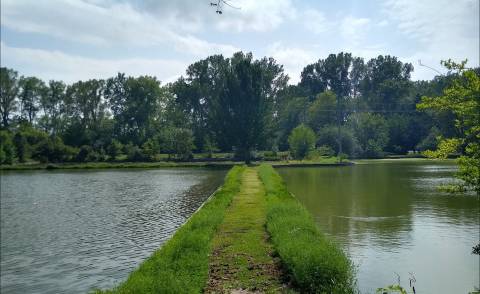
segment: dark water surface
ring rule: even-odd
[[[53,171],[11,172],[1,174],[1,288],[0,293],[84,293],[94,288],[110,288],[125,279],[129,273],[167,240],[222,182],[226,171],[205,169],[156,169],[152,170]]]
[[[307,208],[314,216],[321,229],[343,246],[358,267],[358,283],[362,293],[375,293],[376,288],[396,283],[399,275],[401,283],[404,287],[408,286],[410,272],[415,276],[417,293],[467,293],[479,286],[479,255],[471,255],[472,247],[480,239],[480,211],[478,198],[473,193],[453,196],[438,191],[436,187],[441,183],[453,181],[452,177],[456,169],[454,162],[440,162],[420,160],[379,161],[365,161],[350,167],[318,168],[280,168],[279,171],[285,180],[289,189]]]

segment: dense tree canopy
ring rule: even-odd
[[[288,77],[281,66],[272,58],[254,59],[251,53],[238,52],[231,56],[213,55],[189,65],[184,76],[171,84],[163,85],[153,76],[130,77],[121,73],[106,80],[92,79],[67,85],[61,81],[42,81],[35,77],[20,76],[13,69],[1,68],[1,88],[0,107],[2,144],[0,150],[0,163],[10,163],[27,161],[152,160],[167,158],[178,160],[191,160],[193,153],[206,152],[211,158],[213,152],[231,152],[238,159],[249,161],[256,151],[262,150],[274,152],[292,150],[292,156],[298,157],[290,139],[293,129],[304,130],[313,141],[306,150],[313,153],[313,148],[319,148],[321,154],[344,153],[354,157],[376,157],[388,154],[403,154],[417,150],[435,149],[439,143],[447,144],[438,137],[458,139],[459,145],[458,152],[475,154],[476,145],[471,143],[477,134],[478,118],[473,115],[474,99],[451,102],[454,96],[475,97],[475,71],[453,70],[446,76],[439,76],[430,81],[410,81],[413,66],[393,56],[380,56],[368,60],[343,52],[328,56],[304,67],[299,84],[287,85]],[[415,108],[424,95],[431,98],[423,98],[420,111]]]

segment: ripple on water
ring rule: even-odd
[[[1,293],[84,293],[93,288],[109,288],[125,279],[132,270],[170,237],[216,188],[222,182],[225,171],[218,171],[195,169],[156,170],[68,172],[62,171],[48,172],[2,173],[1,199]]]

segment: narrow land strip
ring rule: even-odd
[[[234,198],[231,204],[227,209],[224,220],[212,241],[213,251],[210,258],[209,271],[209,278],[205,292],[210,293],[241,293],[262,292],[266,293],[283,292],[282,275],[278,260],[272,257],[273,249],[268,240],[268,236],[265,230],[266,214],[266,205],[265,190],[258,176],[257,170],[253,168],[247,168],[242,177],[242,187],[240,191]]]

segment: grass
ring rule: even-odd
[[[234,162],[88,162],[86,163],[57,163],[43,164],[39,163],[25,164],[3,165],[0,166],[0,170],[30,170],[53,169],[104,169],[141,168],[153,168],[176,167],[198,167],[221,166],[231,166],[235,164]]]
[[[265,186],[267,197],[267,228],[275,249],[295,284],[302,292],[315,293],[355,293],[354,269],[352,264],[342,250],[335,244],[329,240],[319,231],[310,215],[306,210],[287,190],[283,181],[271,165],[260,165],[259,170],[260,177]]]
[[[40,163],[36,162],[20,163],[9,165],[0,165],[0,170],[19,170],[66,169],[108,169],[139,168],[156,168],[179,167],[230,167],[236,164],[242,164],[242,162],[226,161],[205,161],[185,162],[163,161],[159,161],[157,162],[97,162],[75,163]],[[278,166],[292,166],[325,165],[337,165],[338,161],[336,157],[326,157],[315,160],[301,160],[279,161],[272,162],[273,165]],[[254,164],[261,164],[261,162],[254,162]],[[223,156],[222,154],[218,156]]]
[[[240,189],[241,183],[241,177],[245,168],[236,165],[227,174],[224,185],[210,198],[208,202],[189,219],[162,248],[154,252],[152,256],[142,263],[138,269],[131,273],[127,280],[113,290],[97,291],[97,293],[200,293],[204,287],[208,278],[209,260],[209,255],[212,249],[211,242],[218,227],[223,221],[226,209]]]
[[[225,218],[213,240],[213,253],[210,259],[210,277],[205,293],[228,293],[237,290],[266,293],[278,293],[283,289],[282,280],[282,273],[279,266],[279,262],[272,257],[273,251],[272,245],[268,241],[268,236],[265,230],[266,216],[266,204],[265,191],[257,173],[256,169],[249,167],[244,173],[242,179],[242,187],[240,191],[234,198],[231,205],[227,208]]]

